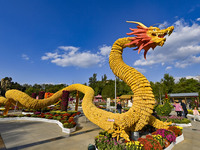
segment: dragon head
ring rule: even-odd
[[[163,46],[166,40],[165,35],[169,35],[173,32],[174,28],[174,26],[169,27],[161,30],[160,28],[151,26],[149,27],[147,27],[143,24],[139,22],[132,21],[128,21],[126,22],[138,24],[137,29],[133,29],[131,28],[129,29],[133,32],[129,33],[126,34],[128,35],[135,35],[135,37],[130,37],[131,42],[126,45],[127,46],[137,46],[136,51],[137,49],[139,54],[141,50],[144,49],[144,57],[146,60],[146,55],[148,51],[151,47],[153,49],[157,46]]]

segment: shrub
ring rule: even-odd
[[[63,126],[65,128],[73,128],[75,126],[73,124],[69,123],[64,123]]]
[[[37,117],[37,115],[33,114],[32,113],[31,117]]]
[[[125,144],[121,144],[120,142],[115,140],[115,138],[110,138],[110,136],[108,137],[101,134],[100,134],[96,137],[95,138],[95,144],[98,149],[99,150],[112,150],[110,149],[115,150],[124,150],[125,148]],[[106,133],[104,134],[108,135],[110,134]]]
[[[138,150],[143,149],[143,144],[142,144],[138,141],[129,141],[131,142],[127,142],[126,145],[126,150]]]
[[[186,118],[173,115],[171,116],[160,116],[162,122],[163,121],[170,122],[182,124],[187,124],[191,122],[190,120]]]
[[[111,138],[113,136],[106,131],[101,130],[99,133],[100,136],[105,136],[109,138]]]
[[[68,113],[66,113],[61,116],[65,116],[70,117],[72,115]]]
[[[158,150],[162,150],[162,147],[160,143],[159,142],[159,141],[155,140],[157,139],[154,139],[152,135],[147,135],[146,138],[153,146],[153,149]]]
[[[52,117],[54,118],[52,119],[57,120],[57,117],[55,116]]]
[[[164,139],[161,135],[157,134],[158,135],[152,135],[153,139],[157,140],[163,148],[165,145]]]
[[[45,115],[45,118],[47,119],[52,115]]]
[[[153,144],[152,146],[151,142],[144,138],[139,138],[138,140],[142,145],[143,143],[143,149],[146,150],[152,150],[153,148]]]
[[[175,126],[171,126],[167,129],[173,131],[176,137],[180,136],[181,134],[182,136],[182,130],[178,128]]]
[[[162,137],[166,139],[171,143],[171,142],[175,142],[176,138],[175,134],[171,131],[164,129],[159,129],[157,130],[151,134],[153,135],[157,135],[158,134],[162,136]]]
[[[72,126],[76,126],[76,122],[70,122],[74,125]]]
[[[57,113],[53,111],[49,112],[53,115],[55,115]]]
[[[57,119],[55,120],[60,120],[62,117],[61,116],[57,116]]]
[[[72,117],[70,117],[68,121],[70,122],[75,120],[74,119],[73,117]]]
[[[38,115],[42,113],[38,111],[37,111],[33,113],[36,115]]]
[[[31,114],[26,114],[26,117],[31,117]]]
[[[53,116],[50,116],[46,119],[53,119]]]
[[[157,115],[164,116],[169,116],[170,112],[171,113],[173,106],[169,103],[166,102],[164,105],[157,105],[155,108],[155,109],[157,113]]]

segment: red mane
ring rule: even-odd
[[[137,29],[134,29],[130,28],[131,32],[132,31],[131,33],[127,33],[127,35],[135,35],[135,37],[132,37],[128,38],[132,41],[130,43],[125,46],[129,46],[133,45],[138,47],[137,48],[133,50],[138,50],[138,55],[143,48],[144,50],[144,57],[146,60],[146,55],[148,51],[151,47],[153,50],[156,46],[156,44],[154,44],[151,40],[151,36],[150,38],[147,34],[148,28],[145,28],[141,26],[137,26]]]

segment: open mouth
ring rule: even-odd
[[[167,35],[167,33],[162,34],[164,33],[152,33],[153,36],[158,36],[160,38],[164,38],[165,35]]]

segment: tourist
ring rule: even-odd
[[[199,121],[199,113],[197,109],[195,108],[197,107],[194,107],[193,112],[194,117],[194,121],[196,121],[198,119]]]
[[[173,105],[175,108],[175,110],[177,114],[177,116],[181,117],[182,116],[182,112],[183,110],[181,106],[177,100]]]
[[[186,119],[187,117],[188,111],[184,100],[183,101],[182,99],[181,104],[183,111],[183,115]]]
[[[191,102],[189,102],[189,109],[191,109]]]
[[[120,100],[117,105],[117,110],[121,115],[122,106]]]

